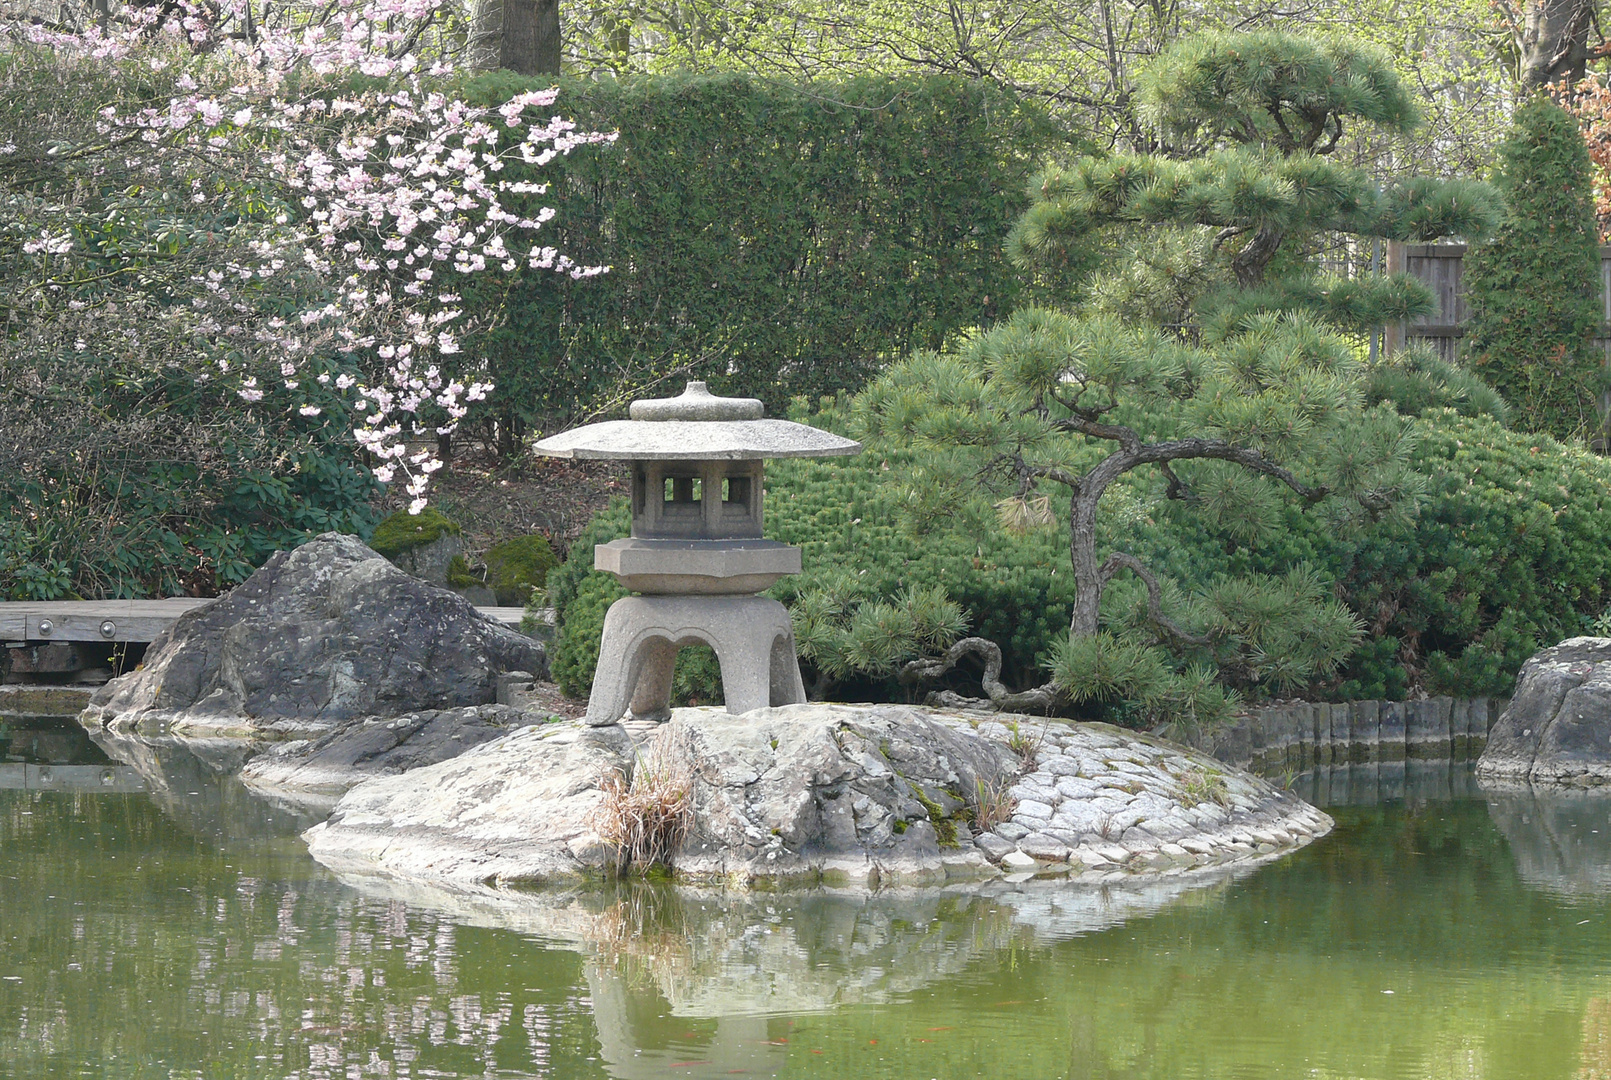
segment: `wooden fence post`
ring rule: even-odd
[[[1383,356],[1391,356],[1401,350],[1404,344],[1405,330],[1404,322],[1385,325],[1383,332]],[[1405,269],[1404,245],[1402,241],[1389,240],[1386,245],[1386,270],[1387,274],[1403,273]]]

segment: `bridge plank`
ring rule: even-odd
[[[0,642],[100,641],[148,643],[187,611],[207,603],[209,599],[180,597],[163,599],[74,601],[24,601],[0,602]],[[525,613],[520,607],[489,607],[477,609],[503,625],[517,627]],[[102,623],[112,622],[111,634],[102,633]]]

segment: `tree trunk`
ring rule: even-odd
[[[503,14],[498,66],[524,75],[558,75],[560,71],[560,25],[558,0],[502,0]]]
[[[1246,289],[1254,288],[1263,283],[1265,270],[1279,248],[1285,236],[1283,231],[1269,227],[1263,227],[1254,236],[1233,258],[1232,265],[1239,287]]]
[[[472,5],[470,38],[467,50],[467,63],[472,71],[481,72],[501,68],[525,75],[558,75],[560,71],[560,21],[558,0],[474,0]]]
[[[1099,612],[1103,583],[1096,555],[1095,515],[1102,491],[1087,494],[1083,490],[1075,493],[1071,501],[1070,518],[1071,560],[1076,586],[1070,630],[1073,637],[1094,636],[1099,630]]]
[[[1563,79],[1573,86],[1585,76],[1589,35],[1597,0],[1525,0],[1521,26],[1516,28],[1520,79],[1524,89],[1538,89]]]
[[[502,32],[504,0],[473,0],[470,13],[470,31],[466,54],[466,64],[472,72],[480,73],[497,69],[499,65],[499,54]]]

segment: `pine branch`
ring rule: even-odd
[[[1157,628],[1182,647],[1201,647],[1212,643],[1210,638],[1190,633],[1171,620],[1163,613],[1161,603],[1161,588],[1157,579],[1139,559],[1124,552],[1113,552],[1104,563],[1099,572],[1101,582],[1105,585],[1120,569],[1129,569],[1141,578],[1147,590],[1148,598],[1148,617]]]

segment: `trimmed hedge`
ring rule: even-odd
[[[551,190],[531,201],[558,211],[545,230],[556,247],[583,263],[611,265],[607,275],[576,282],[543,271],[467,282],[466,308],[500,312],[503,325],[465,345],[488,361],[497,389],[472,417],[497,423],[508,450],[529,426],[557,429],[598,410],[620,407],[641,388],[679,389],[683,377],[707,378],[716,392],[760,396],[777,416],[794,394],[816,395],[858,387],[881,361],[919,347],[936,347],[958,329],[987,322],[1015,306],[1024,285],[1002,255],[1002,238],[1025,205],[1032,160],[1067,141],[1038,109],[977,81],[948,78],[867,78],[804,88],[738,75],[562,80],[559,108],[583,130],[618,130],[615,146],[581,148],[543,168]],[[496,71],[468,82],[466,97],[489,105],[549,82]]]

